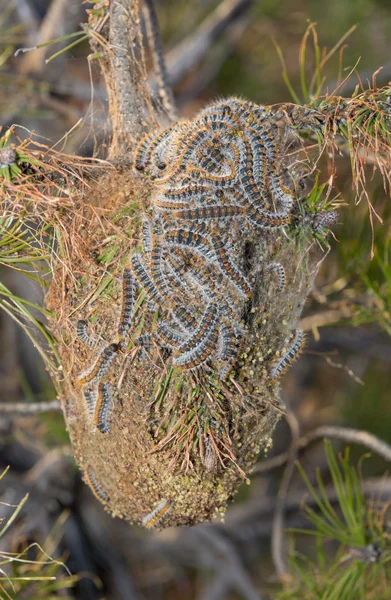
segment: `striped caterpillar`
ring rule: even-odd
[[[94,339],[90,338],[87,332],[88,325],[87,321],[83,320],[78,320],[76,326],[76,332],[79,339],[85,344],[90,347],[93,347],[96,343]]]
[[[103,502],[107,502],[109,500],[109,496],[104,492],[100,486],[92,468],[88,467],[85,473],[85,477],[95,497]]]
[[[119,349],[119,345],[115,343],[111,343],[111,344],[103,349],[93,367],[84,374],[78,377],[79,384],[80,386],[97,381],[98,381],[104,377],[114,359],[115,359],[118,353]]]
[[[264,107],[236,98],[230,98],[209,105],[191,121],[179,121],[169,127],[148,133],[136,148],[134,166],[139,175],[151,181],[153,185],[151,218],[143,225],[144,255],[133,255],[129,268],[138,284],[147,293],[147,301],[156,303],[158,322],[151,334],[156,344],[171,351],[173,364],[184,369],[204,368],[211,360],[217,362],[220,378],[224,379],[235,365],[242,337],[240,325],[245,303],[253,296],[253,285],[242,266],[239,251],[230,234],[231,228],[238,225],[240,231],[252,235],[263,229],[279,228],[290,222],[294,198],[282,165],[284,140],[277,122]],[[278,262],[269,267],[276,272],[278,292],[285,286],[285,271]],[[277,377],[293,357],[291,348],[273,369]]]
[[[110,414],[113,403],[113,392],[110,384],[102,382],[98,387],[98,394],[94,409],[93,418],[94,424],[100,433],[105,434],[110,433]]]
[[[147,134],[135,149],[134,166],[137,173],[151,182],[153,187],[151,213],[143,225],[144,253],[132,255],[128,266],[124,269],[122,284],[122,302],[117,341],[106,346],[100,353],[92,367],[78,377],[88,409],[98,430],[104,434],[110,431],[109,417],[113,399],[112,387],[103,380],[119,351],[127,347],[126,341],[133,325],[137,289],[143,289],[146,296],[145,302],[153,313],[151,329],[138,338],[138,345],[150,349],[156,346],[163,348],[175,367],[188,370],[204,368],[215,362],[221,379],[225,379],[235,366],[243,337],[242,318],[253,295],[253,280],[243,267],[238,232],[252,238],[263,229],[279,228],[290,222],[294,199],[285,171],[282,166],[284,141],[276,120],[271,119],[267,109],[237,98],[229,98],[210,105],[191,121],[182,121]],[[278,379],[301,349],[303,341],[302,333],[297,331],[287,353],[272,365],[271,376]],[[272,263],[268,269],[276,273],[276,290],[282,292],[285,285],[285,272],[281,263]],[[95,343],[88,335],[86,321],[80,320],[77,325],[77,336],[90,347]],[[331,215],[314,223],[314,230],[335,217]]]
[[[269,116],[267,109],[237,98],[230,98],[210,105],[191,121],[179,121],[163,129],[158,129],[146,135],[137,146],[134,157],[134,170],[153,184],[151,217],[143,223],[144,254],[133,254],[123,276],[121,317],[118,326],[118,342],[104,348],[92,368],[78,378],[82,386],[102,381],[119,349],[123,348],[132,325],[137,286],[146,292],[146,303],[153,306],[158,325],[148,334],[155,343],[171,352],[174,365],[184,369],[203,368],[210,360],[218,363],[220,376],[223,380],[234,366],[239,351],[241,336],[239,332],[245,303],[253,296],[253,285],[242,267],[238,250],[229,234],[231,226],[239,224],[240,230],[252,234],[262,229],[278,228],[290,222],[294,197],[287,185],[286,174],[281,166],[283,142],[279,127]],[[89,409],[94,406],[94,412],[110,394],[104,384],[99,384],[98,401],[93,403],[89,389],[85,394]],[[276,262],[272,267],[277,273],[277,290],[282,291],[285,279],[283,267]],[[84,321],[78,327],[78,337],[91,346]],[[282,363],[275,372],[284,368]]]
[[[142,519],[142,525],[147,529],[152,529],[158,525],[169,513],[173,507],[173,503],[168,500],[162,500],[151,512]]]
[[[303,348],[305,340],[304,335],[302,330],[296,329],[291,343],[283,356],[279,360],[275,361],[271,369],[270,374],[271,378],[275,380],[282,376],[286,370],[298,357]]]
[[[136,285],[135,284],[134,278],[130,269],[125,269],[123,275],[123,286],[122,303],[120,319],[118,327],[118,335],[121,340],[125,339],[130,328],[133,316],[135,304]]]
[[[283,266],[279,263],[274,262],[269,265],[269,271],[273,272],[274,271],[276,273],[277,279],[276,287],[278,292],[282,292],[285,286],[285,270]]]

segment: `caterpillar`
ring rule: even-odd
[[[207,336],[209,331],[217,317],[217,307],[211,303],[206,309],[203,314],[197,327],[194,331],[192,335],[188,337],[185,341],[179,348],[181,353],[185,353],[191,351],[193,347],[200,343]]]
[[[158,525],[169,513],[173,507],[173,503],[169,500],[162,500],[153,510],[142,519],[142,525],[147,529],[152,529]]]
[[[193,369],[204,363],[212,353],[216,346],[218,335],[218,321],[217,319],[218,313],[216,305],[209,305],[203,315],[198,326],[194,331],[192,335],[187,338],[178,348],[179,355],[175,356],[172,363],[179,366],[184,366],[188,369]]]
[[[183,306],[179,306],[171,311],[171,316],[184,330],[188,332],[193,330],[196,326],[197,322],[195,318],[190,311]]]
[[[126,268],[123,273],[122,296],[122,305],[120,319],[118,327],[118,334],[120,339],[125,339],[130,328],[134,312],[135,301],[136,287],[133,275],[130,269]]]
[[[212,262],[216,259],[215,254],[210,246],[206,237],[197,232],[196,228],[189,227],[188,229],[175,229],[167,232],[165,236],[165,243],[169,248],[176,247],[193,250],[207,261]]]
[[[217,361],[220,378],[224,379],[235,364],[243,336],[241,320],[246,313],[246,302],[254,294],[247,270],[240,262],[241,248],[234,243],[233,236],[243,231],[246,237],[259,235],[259,230],[281,228],[291,221],[295,197],[286,174],[283,148],[288,138],[277,124],[278,117],[268,109],[237,98],[229,98],[208,106],[191,122],[180,121],[165,129],[156,130],[140,142],[135,154],[135,169],[152,181],[151,217],[143,225],[144,257],[133,255],[130,268],[136,281],[146,292],[146,303],[155,302],[159,310],[152,331],[152,339],[163,348],[170,348],[173,364],[184,369],[202,368],[210,359]],[[272,365],[272,370],[277,378],[294,357],[298,340],[294,339],[286,355]],[[280,263],[272,263],[269,268],[277,274],[276,290],[282,291],[285,284],[285,271]],[[323,226],[313,221],[313,229]]]
[[[93,469],[89,466],[85,472],[85,477],[92,491],[96,498],[104,502],[108,502],[109,498],[108,494],[102,490],[95,476]]]
[[[169,216],[174,219],[191,220],[224,219],[242,215],[245,213],[244,207],[240,206],[230,206],[225,205],[221,206],[217,205],[210,205],[197,208],[172,211]]]
[[[157,288],[150,275],[140,255],[136,254],[132,256],[131,263],[133,273],[142,288],[143,287],[149,294],[151,299],[159,306],[161,306],[163,299],[161,294]]]
[[[95,389],[87,388],[86,387],[83,391],[84,398],[87,404],[88,410],[90,415],[92,416],[94,412],[94,409],[97,398],[97,394]]]
[[[78,320],[76,325],[76,329],[77,337],[84,343],[88,346],[91,347],[95,345],[95,340],[89,337],[87,331],[88,325],[87,321],[83,320]]]
[[[143,224],[143,240],[144,250],[148,256],[149,255],[150,255],[152,247],[152,239],[151,224],[149,220],[145,220]]]
[[[106,373],[115,357],[117,356],[119,349],[119,344],[113,343],[103,349],[98,358],[94,366],[86,373],[78,377],[79,385],[84,385],[102,379]]]
[[[279,378],[293,362],[293,361],[297,359],[304,345],[304,335],[302,330],[296,329],[294,335],[293,339],[285,354],[278,360],[274,363],[271,369],[270,374],[271,378],[275,380]]]
[[[252,288],[246,278],[234,264],[225,247],[224,241],[220,238],[217,238],[217,240],[213,239],[213,244],[216,254],[218,264],[222,272],[231,282],[236,288],[242,296],[247,297],[251,296],[252,292]]]
[[[282,292],[285,286],[285,269],[280,263],[274,262],[269,265],[269,271],[275,271],[277,276],[277,282],[276,287],[278,292]]]
[[[163,321],[163,322],[159,323],[158,328],[156,334],[159,339],[164,346],[170,348],[176,348],[180,346],[184,341],[184,335],[172,328],[167,323]]]
[[[110,432],[110,424],[109,419],[112,406],[113,402],[113,393],[111,385],[108,383],[100,383],[98,387],[98,395],[94,410],[94,424],[99,431],[103,434],[106,434]]]

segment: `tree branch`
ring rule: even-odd
[[[248,26],[249,20],[247,14],[230,24],[225,31],[225,35],[221,43],[215,45],[212,51],[208,53],[208,59],[190,80],[182,87],[178,96],[177,101],[180,106],[199,98],[203,91],[207,89],[215,80],[218,74],[230,55],[231,55]]]
[[[14,0],[15,11],[17,15],[19,20],[26,28],[26,39],[28,44],[32,46],[36,43],[37,38],[37,34],[39,23],[38,15],[36,10],[31,4],[28,0]]]
[[[182,80],[187,73],[196,66],[208,55],[210,47],[214,42],[225,30],[228,26],[250,8],[254,0],[223,0],[213,13],[206,18],[199,26],[194,33],[187,37],[174,48],[166,55],[166,59],[170,83],[173,85]]]
[[[54,0],[51,4],[40,27],[35,44],[41,44],[73,32],[78,27],[78,23],[80,19],[80,4],[78,0]],[[45,59],[51,48],[50,46],[36,49],[32,52],[25,54],[21,62],[19,71],[24,74],[29,73],[41,73],[45,65]],[[59,64],[57,58],[57,62],[54,67],[56,76],[58,75]]]
[[[61,411],[61,405],[59,400],[51,400],[53,401],[39,402],[0,402],[0,414],[32,415],[52,411]]]
[[[391,446],[374,435],[366,431],[346,428],[335,426],[320,426],[299,439],[297,443],[297,449],[302,450],[315,441],[322,438],[330,438],[339,439],[345,442],[361,445],[371,450],[391,463]],[[269,459],[265,460],[256,466],[252,472],[252,476],[265,473],[280,467],[287,463],[290,455],[290,450]]]
[[[105,54],[106,64],[104,59],[101,63],[109,94],[110,113],[113,129],[113,137],[110,158],[121,155],[129,150],[136,141],[140,137],[153,126],[156,122],[151,100],[144,57],[143,44],[140,22],[139,0],[112,0],[110,4],[109,47]]]
[[[276,569],[277,575],[281,581],[285,581],[289,580],[289,569],[284,549],[285,533],[284,535],[285,521],[285,506],[292,477],[295,467],[295,462],[297,457],[299,437],[299,423],[292,411],[288,411],[286,418],[290,428],[292,439],[291,445],[287,455],[287,464],[281,480],[277,496],[273,522],[271,541],[272,558]]]
[[[153,0],[145,0],[142,8],[147,34],[149,50],[152,57],[155,74],[157,80],[159,96],[164,109],[171,121],[176,121],[178,118],[178,113],[168,75],[164,57],[164,53],[159,32],[159,27],[154,5]]]

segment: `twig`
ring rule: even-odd
[[[295,467],[295,462],[297,457],[299,436],[299,422],[291,411],[288,411],[286,418],[290,428],[292,439],[291,445],[287,455],[287,465],[283,474],[277,496],[272,529],[271,544],[272,556],[278,577],[282,581],[289,579],[289,570],[287,561],[285,556],[284,547],[285,536],[284,532],[285,512],[285,506],[291,480]]]
[[[299,439],[297,443],[297,451],[302,450],[315,441],[322,438],[330,438],[339,439],[345,442],[361,445],[371,450],[381,456],[387,461],[391,462],[391,446],[374,435],[366,431],[346,428],[335,426],[322,426],[315,429]],[[288,451],[264,461],[256,466],[252,472],[252,476],[262,474],[283,466],[289,460],[290,452]]]
[[[264,496],[261,504],[258,499],[250,503],[238,504],[230,508],[224,524],[213,524],[213,528],[223,528],[226,535],[233,539],[244,540],[247,544],[251,543],[249,538],[266,538],[270,536],[273,524],[272,518],[275,506],[275,496]],[[297,514],[305,501],[306,506],[316,508],[318,503],[315,498],[305,490],[301,488],[291,490],[286,501],[285,508],[286,520],[290,520],[286,524],[287,528],[297,526]],[[391,495],[391,480],[383,477],[369,478],[364,481],[360,482],[360,490],[369,498],[375,498],[379,502],[389,503]],[[331,504],[338,504],[338,495],[334,484],[325,486],[326,495]]]
[[[232,53],[238,42],[243,36],[249,22],[248,16],[245,15],[228,26],[223,40],[213,51],[208,54],[208,60],[190,81],[182,87],[177,101],[180,107],[195,99],[215,81],[216,77],[229,56]]]
[[[0,402],[0,413],[7,414],[29,415],[38,414],[51,411],[61,411],[61,405],[59,400],[51,400],[53,401],[32,402],[34,403],[24,402]]]
[[[234,21],[250,8],[254,0],[223,0],[213,13],[206,18],[199,26],[195,32],[186,38],[176,46],[166,55],[166,59],[170,83],[174,85],[183,79],[185,75],[202,61],[208,54],[211,46],[214,42],[226,29],[228,25]]]
[[[159,32],[159,28],[153,0],[144,0],[142,8],[147,34],[148,44],[152,58],[154,70],[158,85],[158,93],[164,109],[171,121],[176,121],[178,118],[178,113],[172,89],[169,80],[164,55],[163,49]]]
[[[111,0],[110,5],[110,14],[109,47],[100,63],[104,74],[109,95],[110,116],[113,128],[113,136],[110,153],[110,159],[127,154],[135,141],[151,128],[156,121],[151,101],[143,52],[139,5],[138,0]],[[102,46],[97,45],[97,49],[102,51]]]
[[[344,320],[352,318],[357,310],[356,305],[350,306],[346,304],[337,309],[333,309],[321,312],[305,317],[299,321],[299,327],[304,331],[308,331],[313,329],[340,322]]]
[[[334,90],[338,89],[338,94],[343,94],[344,97],[349,97],[354,91],[356,87],[360,82],[367,82],[371,85],[374,71],[368,68],[367,70],[357,73],[357,80],[352,74],[342,85],[337,81],[333,81],[325,84],[321,92],[322,95],[327,93],[334,96]],[[387,61],[379,71],[376,78],[377,83],[379,86],[387,84],[391,78],[391,61]]]
[[[234,588],[247,600],[260,600],[261,596],[253,584],[242,564],[237,553],[228,540],[223,537],[218,531],[209,526],[197,528],[197,535],[205,539],[209,548],[214,550],[213,557],[217,564],[218,576],[209,588],[202,593],[202,600],[217,600],[221,598],[226,598],[228,590]]]

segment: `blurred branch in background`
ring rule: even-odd
[[[85,17],[85,11],[79,0],[53,0],[50,5],[46,14],[36,34],[35,46],[43,44],[60,37],[65,36],[76,31],[79,27],[80,20]],[[58,78],[60,63],[65,63],[67,57],[62,55],[54,67],[46,67],[45,62],[50,46],[48,47],[42,47],[25,54],[20,64],[19,68],[20,74],[42,74],[43,69],[45,69],[45,80],[51,77]]]
[[[171,85],[174,86],[180,82],[190,71],[196,67],[209,55],[211,48],[216,40],[225,32],[227,28],[242,17],[253,4],[253,0],[224,0],[217,7],[213,13],[209,16],[196,28],[195,32],[187,37],[166,54],[167,68]]]
[[[39,16],[35,8],[30,0],[14,0],[13,4],[18,22],[24,25],[25,31],[25,39],[29,46],[34,46],[37,42],[38,31],[39,25]]]
[[[7,414],[32,415],[51,411],[61,411],[61,406],[59,400],[51,400],[53,401],[33,402],[0,402],[0,413]]]
[[[202,65],[198,71],[196,70],[192,77],[186,79],[180,86],[177,99],[179,106],[185,106],[200,96],[215,81],[218,74],[228,58],[234,51],[245,32],[248,27],[250,18],[246,13],[227,26],[225,33],[220,42],[211,47],[208,52],[208,60]]]

